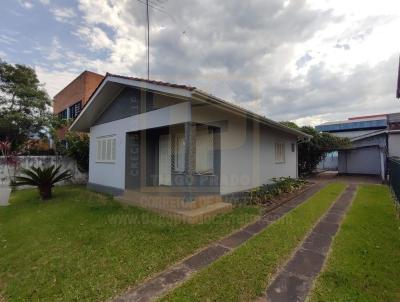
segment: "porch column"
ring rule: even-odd
[[[185,170],[184,174],[186,190],[185,201],[193,201],[193,185],[195,168],[196,152],[196,127],[194,123],[190,122],[186,122],[184,125],[185,143]]]

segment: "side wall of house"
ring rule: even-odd
[[[126,139],[127,133],[182,123],[190,121],[190,106],[188,102],[178,104],[148,112],[108,122],[93,126],[90,131],[89,175],[89,179],[88,186],[98,190],[114,194],[121,194],[125,188],[125,174],[126,152]],[[116,149],[115,162],[111,163],[96,162],[97,139],[105,136],[115,136],[116,140]]]
[[[271,182],[271,178],[278,177],[297,177],[297,138],[285,132],[253,122],[251,119],[222,111],[208,105],[193,107],[192,112],[192,118],[194,122],[220,127],[221,131],[221,194],[226,194],[246,190]],[[282,163],[276,163],[275,158],[275,143],[283,143],[285,148],[285,161]],[[294,144],[294,151],[292,151],[292,144]]]
[[[400,157],[400,133],[390,133],[388,136],[388,144],[389,156],[394,157]]]

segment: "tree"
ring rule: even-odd
[[[15,149],[23,143],[30,137],[34,135],[40,136],[48,122],[50,101],[48,94],[38,79],[35,70],[28,66],[18,64],[14,65],[8,63],[0,60],[0,140],[9,139],[13,142],[12,148]]]
[[[350,140],[347,138],[343,138],[326,133],[317,131],[314,127],[308,126],[299,127],[299,126],[292,122],[282,122],[282,124],[294,129],[301,131],[312,136],[311,140],[303,141],[298,144],[298,166],[300,175],[308,174],[312,173],[317,166],[320,161],[324,159],[327,153],[343,148],[350,146]]]
[[[51,123],[50,132],[55,146],[55,150],[57,155],[65,155],[75,160],[77,164],[78,169],[82,172],[87,172],[89,169],[89,137],[86,133],[82,133],[66,131],[62,141],[60,140],[58,132],[62,129],[66,129],[70,126],[71,122],[56,116],[51,117]]]

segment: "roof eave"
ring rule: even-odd
[[[288,133],[295,135],[299,138],[308,140],[312,138],[312,136],[301,131],[296,130],[279,123],[267,118],[240,107],[234,104],[225,101],[212,95],[198,89],[195,89],[192,93],[192,97],[199,97],[206,100],[238,113],[247,116],[249,116],[255,120]]]

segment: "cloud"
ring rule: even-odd
[[[30,9],[33,8],[33,3],[29,1],[19,0],[18,1],[18,2],[20,5],[21,6],[26,9]]]
[[[394,37],[400,26],[400,4],[386,0],[365,3],[361,6],[354,0],[342,2],[327,0],[294,0],[290,1],[272,0],[232,0],[228,1],[196,0],[188,1],[154,0],[150,13],[151,31],[151,78],[193,85],[240,105],[277,120],[294,120],[300,123],[317,123],[335,119],[342,119],[353,113],[357,115],[390,111],[397,111],[398,104],[394,100],[394,90],[399,44]],[[42,75],[66,68],[68,75],[77,74],[79,70],[90,69],[103,73],[108,72],[145,77],[146,73],[146,30],[145,7],[140,1],[113,1],[79,0],[78,8],[71,13],[58,14],[60,20],[79,19],[73,32],[81,41],[88,53],[80,52],[70,45],[61,45],[63,40],[53,41],[55,50],[48,61],[54,61],[53,70],[48,66],[40,71]],[[56,56],[62,50],[62,58]]]
[[[49,10],[57,21],[66,23],[71,22],[72,19],[76,16],[75,12],[73,8],[65,7],[55,7]]]
[[[101,28],[97,27],[80,27],[75,34],[75,35],[84,40],[90,48],[91,50],[110,49],[113,47],[113,42]]]
[[[36,72],[41,83],[45,84],[46,89],[51,97],[52,97],[57,93],[75,78],[79,75],[79,72],[73,72],[66,70],[55,70],[51,68],[45,68],[39,65],[40,66],[34,66]]]

